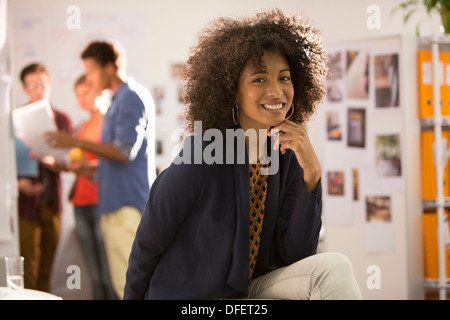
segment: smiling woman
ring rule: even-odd
[[[303,124],[313,112],[325,93],[323,82],[326,69],[326,55],[317,36],[318,31],[301,19],[285,17],[281,11],[273,10],[248,19],[236,20],[220,18],[203,32],[188,61],[186,94],[188,129],[194,134],[186,138],[182,151],[169,167],[160,174],[152,186],[148,201],[136,234],[129,260],[124,299],[215,299],[219,298],[290,299],[361,299],[361,294],[352,273],[351,265],[344,255],[332,253],[316,254],[321,223],[322,191],[320,176],[320,165]],[[226,136],[226,148],[217,161],[195,158],[199,154],[209,153],[222,145],[222,135]],[[274,172],[265,170],[274,160],[278,161]],[[252,148],[251,132],[255,133],[258,148]],[[269,149],[271,156],[268,160],[261,150]],[[245,154],[244,161],[235,161],[238,154]],[[219,137],[212,140],[211,130],[216,130]],[[240,142],[228,148],[235,138]]]

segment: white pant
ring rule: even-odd
[[[128,266],[128,261],[134,239],[141,218],[141,214],[135,207],[121,207],[119,210],[107,214],[103,214],[100,221],[103,235],[112,284],[120,301],[123,298],[124,288],[126,280],[126,273]]]
[[[363,299],[358,285],[354,277],[351,263],[345,255],[338,253],[320,253],[306,258],[290,265],[276,270],[252,280],[249,286],[249,299],[272,299],[295,300],[344,300]]]

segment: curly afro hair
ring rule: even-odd
[[[320,103],[326,92],[324,81],[327,73],[327,54],[322,45],[322,41],[319,36],[320,30],[312,25],[308,19],[296,16],[286,17],[278,8],[258,14],[251,18],[236,19],[228,18],[219,18],[211,23],[200,35],[198,44],[192,48],[183,77],[187,82],[185,89],[187,132],[194,133],[194,121],[202,121],[202,131],[212,128],[220,129],[223,133],[226,129],[235,128],[232,117],[232,109],[236,101],[240,75],[248,64],[261,65],[261,59],[265,50],[274,51],[284,56],[289,64],[294,91],[293,105],[295,110],[289,120],[302,124],[315,112],[316,106]]]

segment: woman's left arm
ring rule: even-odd
[[[298,168],[295,178],[291,180],[284,193],[278,218],[276,239],[278,251],[284,262],[287,265],[316,253],[319,240],[319,235],[322,224],[321,216],[322,212],[322,188],[320,179],[314,191],[310,192],[305,188],[302,177],[302,169]]]
[[[293,177],[286,186],[282,201],[281,209],[278,220],[277,240],[279,253],[286,264],[290,264],[311,255],[316,253],[319,239],[319,234],[322,224],[321,218],[322,210],[322,188],[320,174],[320,164],[308,137],[305,127],[296,124],[290,121],[286,120],[284,122],[273,129],[278,129],[280,133],[278,140],[281,152],[285,154],[287,149],[292,149],[296,156],[296,160],[292,159],[289,166],[288,177]]]

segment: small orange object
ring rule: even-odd
[[[71,160],[82,160],[83,158],[83,153],[81,149],[79,148],[73,148],[70,152],[69,156]]]

